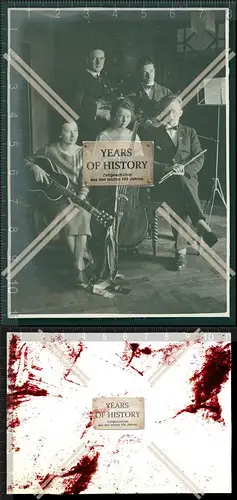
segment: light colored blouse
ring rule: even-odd
[[[130,130],[126,128],[118,132],[111,128],[109,128],[99,133],[96,139],[96,141],[122,141],[120,142],[126,141],[130,142],[132,139],[133,131]],[[137,156],[143,156],[143,154],[141,146],[141,142],[139,137],[136,133],[134,148],[134,155]]]
[[[109,128],[99,133],[96,140],[101,141],[107,141],[105,140],[114,141],[131,141],[133,132],[130,130],[126,128],[121,130],[121,131],[116,133],[115,129]],[[136,134],[135,142],[140,142],[140,138]]]
[[[25,166],[31,169],[36,162],[37,157],[43,156],[51,160],[56,166],[59,172],[65,173],[68,177],[73,183],[78,185],[81,189],[78,194],[81,196],[87,196],[89,189],[83,185],[82,174],[82,167],[83,163],[82,152],[82,146],[77,146],[74,152],[65,151],[61,148],[59,143],[55,143],[53,144],[47,145],[42,148],[38,149],[33,155],[26,158],[25,162]]]

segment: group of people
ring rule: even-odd
[[[77,185],[77,194],[82,200],[89,196],[92,204],[97,204],[99,199],[101,209],[105,208],[114,216],[115,188],[105,188],[110,191],[109,204],[102,188],[98,187],[90,190],[83,185],[82,168],[82,142],[96,140],[131,141],[132,137],[137,141],[154,141],[154,186],[150,188],[147,199],[165,201],[186,223],[194,225],[200,237],[211,247],[216,243],[218,239],[206,222],[202,211],[198,193],[198,174],[204,163],[204,155],[195,158],[202,151],[196,130],[180,123],[182,112],[182,100],[170,90],[156,82],[155,65],[149,56],[138,61],[136,78],[131,81],[120,83],[116,91],[102,75],[105,62],[105,51],[96,47],[87,54],[86,67],[75,90],[71,94],[72,98],[69,104],[79,116],[78,124],[74,121],[62,123],[57,143],[45,146],[26,159],[26,167],[30,169],[38,183],[49,183],[48,177],[44,170],[37,164],[37,156],[43,156],[50,159],[57,167],[58,171],[66,174],[73,186]],[[60,234],[66,240],[74,260],[74,280],[79,286],[88,287],[88,278],[85,268],[88,241],[93,239],[93,231],[91,231],[91,214],[81,207],[76,216],[68,222]],[[187,240],[177,231],[173,230],[174,236],[176,270],[180,271],[186,267]],[[62,196],[58,202],[53,202],[44,215],[46,223],[67,206],[70,201]],[[135,138],[133,132],[133,125],[138,115],[142,116]],[[162,176],[171,169],[173,173],[161,186],[159,182]],[[165,120],[160,120],[161,113],[165,111]],[[101,266],[97,266],[99,276]],[[98,261],[100,253],[97,246]],[[188,162],[187,168],[183,165]]]

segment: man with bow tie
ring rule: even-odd
[[[159,84],[155,80],[156,73],[155,70],[155,66],[153,60],[149,56],[145,56],[139,60],[137,64],[136,77],[136,81],[130,84],[131,90],[133,91],[135,98],[134,100],[136,109],[142,109],[146,115],[146,106],[149,101],[154,101],[158,102],[165,96],[171,94],[171,91],[167,88]]]
[[[139,85],[140,89],[139,90],[140,98],[144,100],[153,100],[158,102],[165,96],[171,94],[171,91],[165,87],[159,84],[155,80],[155,68],[153,60],[149,56],[139,60],[137,66],[137,72],[139,80]]]
[[[202,211],[198,191],[198,173],[204,165],[204,154],[191,161],[186,167],[183,165],[196,156],[202,151],[196,131],[192,128],[185,126],[180,123],[180,118],[183,113],[182,106],[182,102],[178,96],[168,95],[161,99],[159,103],[154,103],[151,112],[151,118],[139,133],[141,140],[154,141],[154,158],[155,162],[154,171],[154,187],[151,188],[150,193],[151,201],[164,201],[188,224],[193,224],[201,237],[211,247],[216,243],[218,239],[206,222]],[[185,238],[171,226],[175,240],[175,259],[176,269],[180,271],[186,267],[187,261],[186,256],[187,242]],[[164,175],[172,170],[174,174],[161,184],[158,183]],[[163,116],[160,122],[159,120],[162,112]]]

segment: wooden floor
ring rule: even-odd
[[[127,277],[124,284],[127,294],[118,293],[111,299],[95,295],[88,291],[56,283],[47,270],[48,280],[43,279],[42,272],[38,272],[35,261],[27,265],[26,269],[21,271],[16,278],[18,282],[18,293],[12,296],[12,311],[22,314],[48,315],[53,314],[84,314],[88,316],[95,314],[110,315],[124,314],[129,315],[134,314],[139,315],[196,314],[225,313],[227,309],[226,295],[227,291],[227,285],[225,279],[201,256],[195,255],[191,246],[188,251],[188,268],[181,272],[174,271],[174,256],[172,232],[168,223],[160,217],[160,236],[157,248],[157,257],[155,261],[152,256],[151,239],[146,239],[139,248],[139,257],[125,255],[121,258],[119,271]],[[226,255],[226,231],[225,212],[216,209],[212,217],[211,227],[221,237],[214,248],[216,253],[225,261]]]

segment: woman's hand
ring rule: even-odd
[[[36,164],[33,164],[31,168],[34,173],[37,182],[38,182],[44,183],[45,181],[48,185],[49,183],[49,181],[47,173],[41,168]]]

